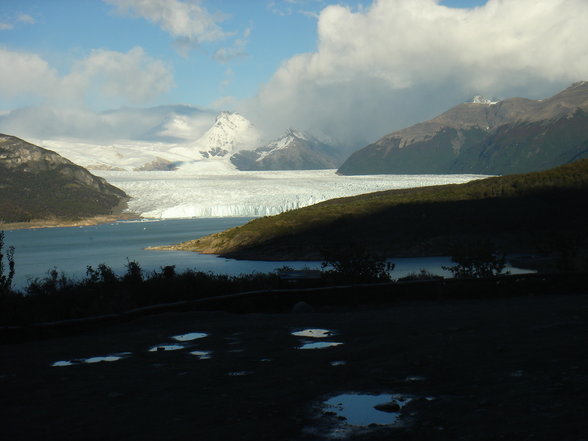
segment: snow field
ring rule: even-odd
[[[254,217],[278,214],[285,211],[311,205],[325,200],[385,190],[469,182],[486,176],[480,175],[395,175],[337,176],[335,170],[246,172],[230,170],[219,170],[208,172],[198,168],[170,172],[98,171],[93,172],[105,178],[110,183],[124,190],[131,198],[129,210],[148,218],[164,219],[183,218]]]

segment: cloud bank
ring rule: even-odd
[[[588,36],[588,3],[584,0],[489,0],[485,6],[472,9],[454,9],[443,6],[438,0],[376,0],[367,8],[354,11],[342,6],[330,6],[322,10],[318,20],[318,47],[316,52],[297,55],[284,62],[268,83],[263,86],[255,98],[241,104],[240,111],[269,132],[293,126],[336,139],[342,144],[358,148],[389,132],[431,117],[477,94],[502,97],[520,96],[543,98],[576,81],[588,79],[588,52],[585,47]]]
[[[216,112],[191,106],[176,105],[145,108],[124,108],[101,112],[96,112],[86,109],[80,109],[39,106],[21,108],[0,114],[0,133],[10,134],[31,140],[62,139],[101,143],[105,143],[128,140],[159,142],[181,142],[192,141],[203,135],[215,121]]]
[[[35,99],[50,103],[66,103],[79,106],[91,103],[107,106],[144,103],[170,89],[173,85],[173,77],[170,68],[161,61],[148,56],[142,48],[136,47],[125,53],[106,50],[92,50],[88,56],[75,62],[68,73],[61,75],[45,60],[36,54],[8,50],[0,47],[0,96],[6,104],[12,100]]]

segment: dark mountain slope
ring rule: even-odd
[[[529,100],[521,98],[513,98],[494,103],[482,101],[461,104],[431,120],[391,133],[350,156],[339,169],[339,174],[420,173],[470,173],[503,174],[544,170],[588,156],[586,146],[588,142],[588,82],[580,82],[546,100]]]
[[[0,134],[0,222],[26,222],[31,220],[56,219],[69,220],[111,214],[125,202],[127,197],[123,191],[109,184],[103,179],[93,175],[83,168],[53,152],[26,142],[16,137]]]
[[[580,242],[586,238],[588,219],[588,160],[582,160],[547,171],[484,179],[461,184],[388,191],[332,200],[278,215],[254,220],[243,226],[171,247],[177,250],[189,250],[247,259],[280,260],[321,258],[321,249],[345,246],[351,243],[361,243],[374,250],[389,256],[413,255],[448,255],[457,241],[490,239],[506,251],[529,251],[550,245],[562,235]]]

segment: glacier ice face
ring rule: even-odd
[[[104,177],[110,183],[122,189],[132,198],[128,209],[145,217],[158,219],[232,217],[258,217],[277,214],[285,211],[299,208],[330,199],[384,190],[466,182],[484,177],[480,175],[394,175],[338,176],[334,170],[292,171],[264,171],[248,172],[228,169],[224,161],[218,161],[218,168],[211,170],[206,163],[200,167],[184,168],[174,172],[154,171],[145,172],[129,171],[97,171],[97,175]]]

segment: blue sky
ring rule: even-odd
[[[356,10],[367,3],[361,1],[311,0],[286,1],[282,0],[208,0],[199,3],[212,15],[220,14],[218,25],[226,35],[213,41],[204,41],[187,50],[179,49],[175,43],[177,38],[148,19],[132,13],[119,13],[116,4],[99,0],[0,0],[0,22],[9,28],[0,33],[0,44],[9,49],[38,54],[62,75],[66,75],[75,61],[86,56],[93,50],[102,49],[126,53],[136,47],[142,47],[149,56],[163,61],[172,70],[174,85],[169,92],[157,97],[152,103],[180,103],[204,106],[222,105],[229,97],[239,100],[255,95],[260,85],[268,81],[281,63],[296,54],[315,51],[317,41],[317,17],[321,10],[330,4],[342,4]],[[452,7],[474,7],[486,2],[483,0],[449,0],[442,3]],[[36,101],[34,95],[8,102],[13,105],[26,104]],[[97,100],[87,104],[98,108],[105,104]],[[224,49],[229,53],[224,59],[219,56]]]
[[[23,107],[78,108],[94,112],[127,106],[142,107],[183,103],[204,108],[238,110],[268,131],[282,131],[290,125],[320,133],[326,137],[365,140],[431,116],[477,93],[503,97],[515,95],[541,98],[574,81],[588,78],[586,51],[578,42],[587,41],[588,3],[584,0],[167,0],[0,0],[0,110],[4,115]]]

